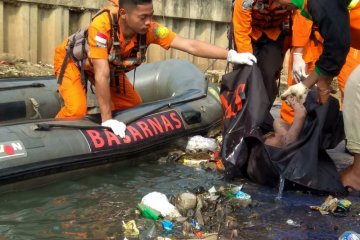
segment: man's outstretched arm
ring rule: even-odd
[[[250,53],[238,53],[233,50],[227,50],[203,41],[188,39],[177,35],[172,42],[170,46],[172,48],[186,52],[195,56],[206,58],[221,59],[226,60],[232,63],[239,64],[244,64],[253,65],[253,63],[257,61],[254,55]]]

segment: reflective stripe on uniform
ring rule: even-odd
[[[360,0],[352,0],[348,6],[348,10],[350,10],[354,8],[359,2]]]

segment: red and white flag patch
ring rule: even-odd
[[[95,37],[95,39],[97,47],[106,48],[107,46],[107,41],[108,37],[105,34],[98,32]]]

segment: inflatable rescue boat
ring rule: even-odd
[[[55,77],[17,78],[0,79],[0,185],[51,174],[127,160],[138,154],[145,154],[181,137],[204,133],[219,125],[222,117],[222,111],[217,87],[208,83],[204,74],[190,62],[181,60],[168,60],[143,65],[137,68],[136,72],[129,72],[128,76],[131,82],[135,82],[135,88],[139,91],[144,103],[137,107],[113,113],[113,117],[127,124],[126,137],[121,138],[100,126],[100,113],[88,114],[84,119],[72,120],[59,120],[54,118],[61,106],[61,100],[57,91],[57,83]],[[90,112],[96,109],[95,94],[88,90],[88,105]]]

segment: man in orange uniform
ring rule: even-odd
[[[290,95],[296,96],[299,100],[304,101],[309,88],[317,83],[319,103],[323,104],[327,102],[331,89],[331,82],[334,76],[337,76],[345,62],[350,46],[356,49],[360,49],[360,0],[334,0],[330,1],[326,0],[275,0],[283,5],[293,5],[300,9],[303,16],[313,20],[315,24],[319,27],[319,31],[324,40],[324,50],[316,64],[315,71],[311,72],[305,80],[290,87],[281,95],[284,100]],[[345,132],[347,140],[347,147],[354,155],[354,163],[345,170],[342,174],[342,181],[345,186],[351,186],[352,189],[360,191],[360,130],[359,126],[360,108],[360,66],[357,66],[350,76],[346,83],[344,94],[344,104],[343,108],[344,118]]]
[[[318,31],[317,27],[314,27],[313,22],[301,15],[300,11],[298,9],[294,15],[293,19],[292,36],[292,41],[293,49],[292,49],[289,57],[288,86],[294,85],[307,77],[308,73],[313,71],[315,67],[315,64],[322,52],[323,48],[323,39]],[[343,102],[344,89],[346,81],[350,74],[360,62],[360,56],[357,49],[351,48],[346,58],[345,64],[342,68],[337,78],[338,83],[341,94],[341,107]],[[280,113],[281,118],[289,124],[293,122],[294,114],[292,108],[283,101]]]
[[[233,19],[232,18],[234,37],[235,47],[238,52],[246,52],[253,53],[258,60],[258,65],[262,73],[264,84],[268,94],[271,105],[275,99],[278,91],[277,88],[276,80],[280,73],[282,67],[284,55],[284,38],[289,29],[285,30],[283,29],[284,23],[289,23],[291,12],[288,8],[285,8],[272,0],[235,0],[234,4]]]
[[[157,44],[166,49],[171,47],[200,57],[220,59],[226,59],[231,63],[252,65],[256,60],[252,54],[248,53],[240,54],[233,50],[228,51],[205,42],[183,38],[156,22],[152,20],[154,12],[152,0],[123,0],[119,1],[110,0],[117,5],[106,9],[95,16],[87,29],[71,36],[55,49],[55,74],[58,80],[60,93],[64,101],[64,105],[56,116],[58,118],[80,118],[85,116],[87,112],[86,93],[86,79],[91,79],[95,86],[96,96],[100,109],[102,122],[102,126],[110,127],[117,136],[124,137],[126,128],[125,124],[112,118],[112,110],[124,109],[141,104],[141,98],[124,74],[144,62],[146,47],[152,43]]]

